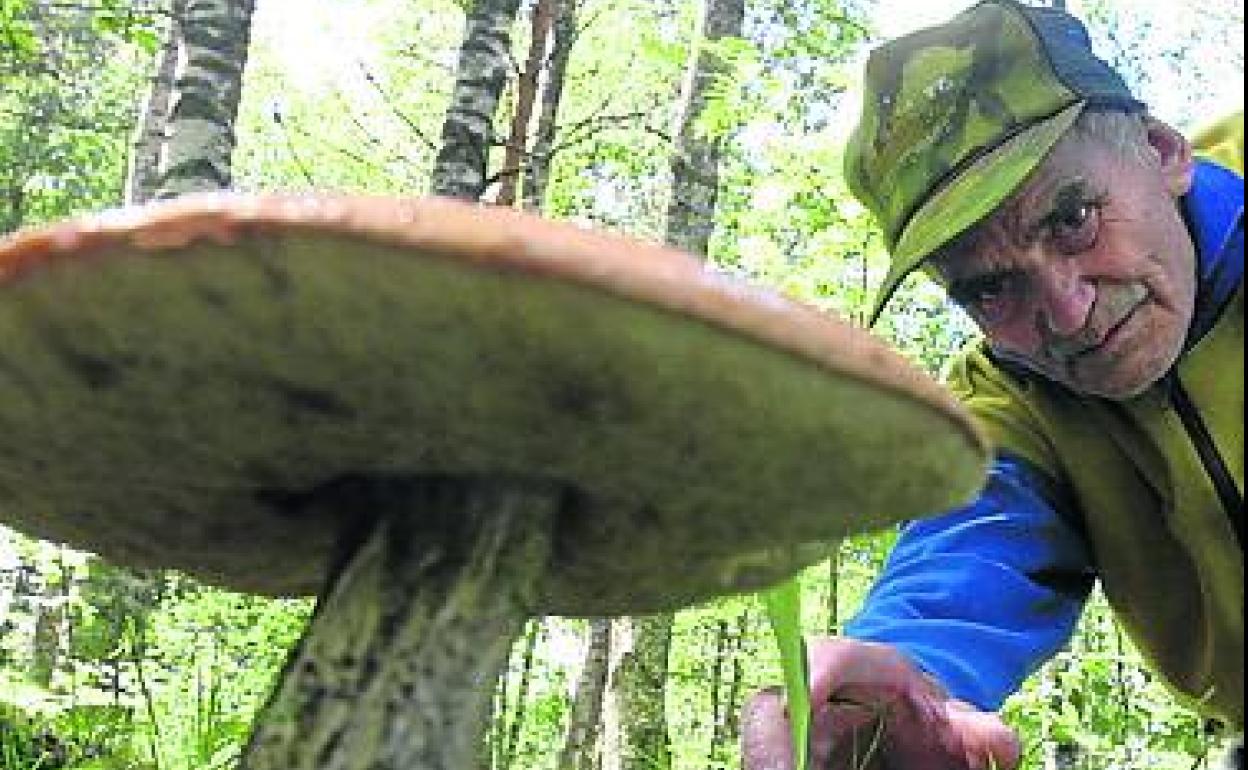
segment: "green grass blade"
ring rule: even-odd
[[[811,719],[806,648],[801,626],[801,593],[799,579],[795,577],[761,594],[779,651],[784,678],[787,705],[793,741],[796,770],[808,770],[809,738]]]

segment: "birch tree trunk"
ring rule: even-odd
[[[726,636],[722,661],[717,662],[720,674],[713,683],[718,708],[713,709],[714,722],[708,757],[708,768],[724,767],[739,745],[739,717],[744,676],[743,665],[743,655],[744,641],[750,629],[750,616],[748,610],[743,612],[732,625],[722,621]]]
[[[156,198],[169,198],[188,193],[226,189],[232,184],[231,159],[235,144],[234,130],[247,56],[254,0],[184,0],[185,4],[181,25],[183,45],[169,120],[170,131],[161,166],[161,182]]]
[[[661,614],[650,616],[617,619],[617,638],[624,650],[612,674],[612,691],[618,716],[618,753],[620,770],[667,770],[671,767],[670,738],[668,733],[665,700],[673,614]]]
[[[37,684],[46,689],[50,688],[57,672],[64,664],[69,648],[68,614],[67,609],[70,577],[58,558],[58,578],[55,583],[45,574],[44,590],[35,607],[34,635],[32,642],[30,678]]]
[[[679,126],[673,150],[672,173],[672,197],[668,212],[665,236],[666,243],[703,257],[707,256],[710,236],[713,231],[717,198],[720,138],[702,136],[695,128],[706,107],[709,88],[724,72],[724,62],[710,49],[697,45],[694,49],[682,96]],[[665,700],[667,671],[673,618],[669,615],[620,620],[631,626],[633,649],[622,658],[614,677],[620,724],[620,753],[623,770],[662,770],[670,766]],[[745,0],[706,0],[700,39],[711,42],[742,35]]]
[[[595,748],[600,732],[603,701],[609,667],[611,621],[605,618],[591,619],[585,657],[575,693],[563,746],[556,767],[560,770],[594,770],[596,755]]]
[[[168,29],[163,43],[157,55],[156,68],[148,95],[141,112],[135,136],[126,180],[124,197],[127,204],[140,204],[156,198],[161,180],[161,157],[168,137],[170,118],[179,53],[183,46],[182,23],[186,13],[186,0],[173,0]]]
[[[724,64],[712,49],[701,48],[696,51],[686,79],[672,165],[672,195],[667,214],[666,240],[669,244],[701,256],[705,256],[714,226],[719,180],[718,170],[721,138],[699,135],[697,125],[705,109],[710,88],[716,80],[724,74]],[[705,12],[701,40],[713,42],[728,37],[740,37],[742,33],[745,0],[706,0]]]
[[[523,172],[522,205],[526,210],[537,210],[543,208],[549,179],[557,127],[557,117],[562,98],[568,64],[577,33],[577,5],[580,0],[555,0],[556,9],[552,28],[549,61],[531,156]]]
[[[500,96],[507,79],[509,64],[510,31],[518,12],[519,0],[475,0],[467,17],[465,37],[460,50],[455,86],[442,130],[441,142],[431,179],[432,194],[478,201],[484,191],[489,151],[495,141],[493,123]]]
[[[521,663],[515,694],[509,714],[506,708],[506,698],[503,699],[504,711],[495,717],[501,726],[506,721],[506,728],[501,731],[499,759],[495,766],[501,770],[510,770],[521,750],[524,724],[527,717],[528,695],[532,679],[536,650],[542,635],[544,621],[540,618],[534,618],[527,621],[527,627],[519,643]],[[500,680],[505,681],[507,677],[504,673]]]

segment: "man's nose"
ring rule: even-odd
[[[1045,269],[1038,279],[1038,295],[1037,320],[1040,332],[1046,337],[1069,337],[1076,334],[1085,327],[1096,299],[1096,288],[1093,282],[1086,279],[1071,259],[1061,264]]]

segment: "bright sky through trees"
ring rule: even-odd
[[[1244,102],[1242,5],[1236,15],[1230,4],[1224,25],[1209,4],[1194,0],[1177,0],[1162,7],[1152,0],[1107,0],[1129,25],[1118,38],[1143,59],[1160,52],[1188,49],[1188,56],[1200,65],[1193,71],[1176,72],[1164,59],[1149,66],[1144,97],[1156,114],[1185,128],[1203,118],[1230,111]],[[361,76],[360,65],[373,66],[380,54],[379,38],[387,33],[389,21],[410,10],[410,3],[400,0],[258,0],[253,39],[273,57],[275,67],[295,90],[310,94],[336,89],[348,94],[367,88]],[[974,0],[875,0],[871,17],[879,38],[894,37],[938,22],[973,4]],[[452,1],[429,2],[429,18],[459,25],[459,16]],[[1068,0],[1069,8],[1086,18],[1106,0]],[[1221,39],[1191,40],[1192,33],[1219,34]],[[439,30],[432,38],[455,37],[460,30]],[[1103,32],[1094,26],[1094,37],[1103,38]],[[1110,44],[1098,39],[1098,49]]]

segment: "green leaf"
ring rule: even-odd
[[[793,741],[796,770],[807,770],[809,759],[809,738],[811,719],[808,683],[809,679],[806,649],[801,627],[801,593],[799,577],[795,577],[765,592],[761,596],[767,612],[770,625],[778,647],[785,684],[787,708]]]

